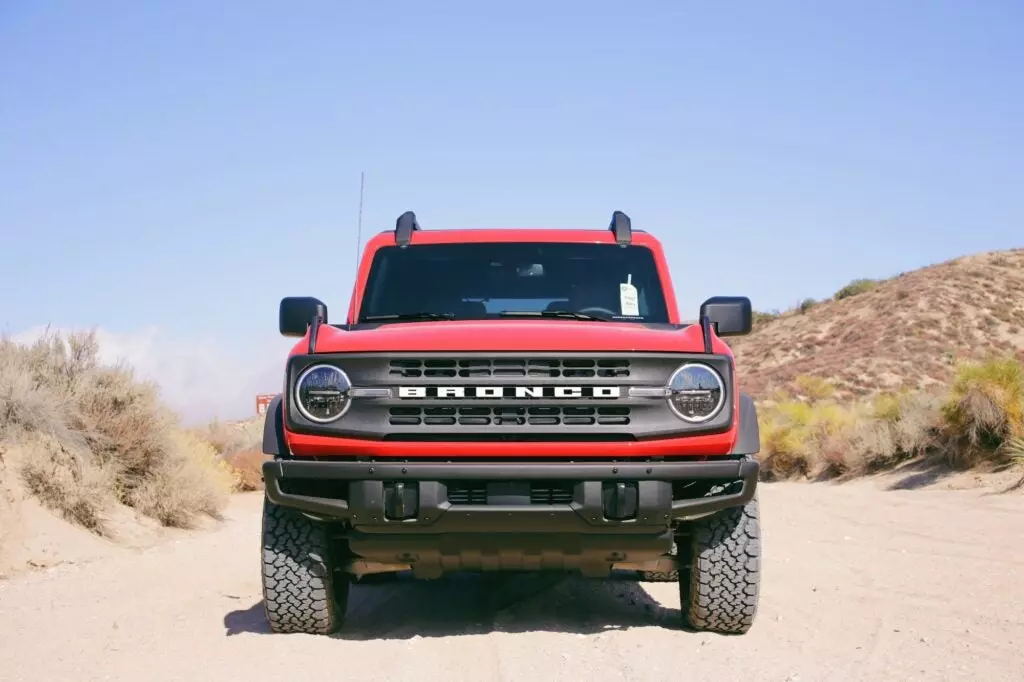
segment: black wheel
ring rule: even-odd
[[[688,561],[683,561],[679,573],[679,586],[683,624],[695,630],[727,634],[744,634],[753,625],[758,604],[761,568],[761,544],[758,501],[756,496],[742,507],[728,509],[695,522],[689,528]]]
[[[347,606],[350,583],[346,576],[336,576],[331,545],[324,526],[291,509],[283,508],[264,498],[262,530],[262,577],[265,611],[272,631],[282,633],[331,634],[341,627]]]

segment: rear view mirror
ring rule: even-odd
[[[319,317],[322,323],[328,323],[327,305],[315,297],[286,297],[281,300],[279,308],[279,331],[284,336],[303,337],[306,333],[308,328],[315,316]]]
[[[716,296],[706,300],[700,307],[700,317],[706,316],[715,328],[717,336],[733,336],[749,334],[752,328],[752,306],[749,298],[745,297],[723,296]]]

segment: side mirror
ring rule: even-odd
[[[300,337],[304,336],[314,317],[319,317],[322,323],[328,323],[327,305],[315,297],[286,297],[281,300],[279,308],[279,330],[282,335]]]
[[[752,306],[749,298],[745,297],[723,296],[716,296],[706,300],[700,307],[700,317],[707,317],[715,328],[717,336],[734,336],[750,334],[752,327]]]

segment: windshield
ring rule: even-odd
[[[653,254],[647,247],[578,243],[469,243],[383,247],[376,252],[371,266],[358,322],[395,319],[494,319],[519,316],[606,320],[648,323],[668,323],[668,313]]]

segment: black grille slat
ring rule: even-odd
[[[531,485],[531,504],[545,505],[558,504],[568,504],[572,502],[573,498],[573,486],[569,483],[539,483]]]
[[[389,376],[406,379],[441,378],[520,378],[524,377],[541,378],[626,378],[630,376],[630,361],[626,359],[604,358],[589,359],[567,358],[435,358],[431,359],[396,359],[390,361]]]
[[[424,424],[430,426],[454,426],[457,422],[456,418],[452,417],[426,417],[424,420]]]
[[[630,407],[539,406],[453,407],[392,407],[389,411],[389,424],[393,426],[526,426],[625,426],[631,424]]]
[[[421,424],[421,418],[417,417],[400,417],[394,416],[389,420],[390,424],[398,426],[416,426]]]
[[[569,504],[573,501],[574,487],[572,482],[550,481],[539,481],[530,483],[530,495],[529,500],[531,505],[546,505]],[[488,491],[486,482],[474,481],[445,482],[449,504],[455,505],[488,505]]]
[[[447,495],[449,503],[456,505],[483,505],[487,504],[487,493],[486,484],[480,483],[447,483]]]
[[[526,424],[526,417],[496,417],[494,420],[494,424],[500,426],[520,426]]]

